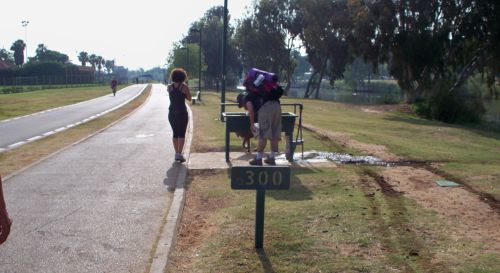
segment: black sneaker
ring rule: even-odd
[[[259,159],[255,158],[249,161],[250,166],[251,165],[263,166],[262,165],[262,159]]]
[[[269,157],[265,159],[264,162],[269,165],[276,165],[275,158],[271,158]]]
[[[180,155],[178,159],[177,160],[181,163],[185,162],[187,160],[182,156],[184,155]]]

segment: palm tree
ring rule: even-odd
[[[109,73],[114,72],[115,60],[106,60],[105,64],[104,64],[108,74],[111,74]]]
[[[97,60],[97,56],[95,54],[91,54],[88,59],[88,60],[90,64],[94,69],[96,68]]]
[[[24,62],[24,58],[25,58],[24,54],[24,50],[26,46],[26,45],[23,40],[18,39],[20,40],[15,41],[11,47],[10,50],[14,51],[14,60],[16,65],[22,65]]]
[[[87,52],[83,51],[81,52],[80,52],[78,56],[78,60],[81,62],[82,66],[86,66],[86,63],[89,62],[89,56]]]
[[[98,70],[98,78],[100,79],[101,74],[101,70],[103,65],[105,62],[104,58],[101,56],[97,56],[96,59],[96,63]]]

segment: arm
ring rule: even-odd
[[[246,107],[247,109],[250,122],[250,129],[255,136],[256,130],[255,126],[254,128],[255,118],[255,114],[252,102],[248,101],[246,103]]]
[[[182,90],[185,95],[187,101],[191,101],[192,99],[192,98],[189,87],[187,86],[189,85],[185,85],[183,89],[182,87]]]
[[[10,229],[12,222],[9,218],[6,208],[5,201],[3,196],[2,181],[0,176],[0,244],[1,244],[6,241],[7,238],[10,232]]]

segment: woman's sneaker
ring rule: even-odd
[[[181,163],[185,162],[187,160],[183,157],[182,153],[179,157],[178,161]]]
[[[185,162],[186,161],[182,154],[176,154],[175,157],[175,161],[177,161],[181,163]]]

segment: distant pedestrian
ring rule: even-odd
[[[173,131],[173,143],[175,151],[175,160],[182,163],[186,161],[183,155],[183,150],[185,139],[185,135],[188,122],[188,114],[185,101],[191,101],[191,96],[189,87],[185,83],[187,80],[187,74],[183,68],[177,68],[172,71],[170,76],[172,84],[168,85],[167,88],[170,100],[169,113],[168,118]]]
[[[2,181],[0,176],[0,244],[1,244],[6,241],[7,238],[10,232],[10,227],[11,229],[12,222],[8,215],[6,208],[6,206],[3,194]]]
[[[111,82],[111,87],[114,97],[116,94],[116,92],[118,83],[116,79],[113,79]]]

